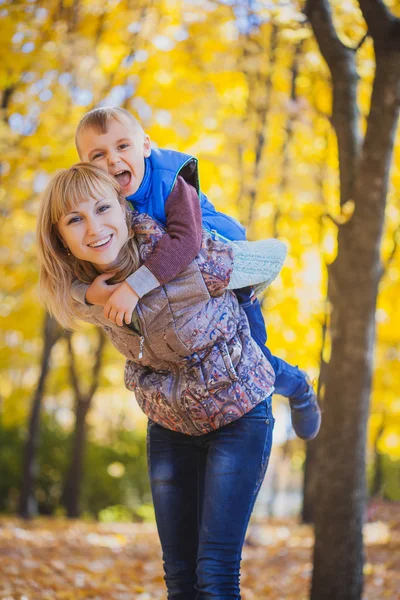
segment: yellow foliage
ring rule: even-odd
[[[267,293],[264,304],[270,345],[276,354],[310,371],[313,376],[318,373],[327,282],[326,264],[334,260],[337,250],[337,227],[323,215],[331,215],[339,224],[349,221],[355,208],[352,200],[339,208],[337,142],[329,120],[332,100],[329,73],[297,3],[275,3],[272,11],[260,5],[260,28],[240,27],[232,3],[193,2],[184,3],[167,0],[114,1],[84,0],[75,12],[76,3],[50,0],[40,7],[35,3],[3,3],[0,7],[1,51],[0,82],[4,102],[0,122],[1,179],[0,186],[2,250],[0,256],[1,297],[0,323],[11,335],[2,334],[0,350],[3,411],[9,419],[23,418],[35,385],[40,356],[42,311],[36,293],[37,275],[34,232],[38,198],[48,178],[56,170],[79,160],[74,145],[74,129],[85,112],[100,103],[119,104],[136,114],[157,145],[195,153],[199,158],[202,187],[219,209],[243,220],[253,238],[277,235],[290,244],[290,253],[282,274]],[[399,413],[399,295],[400,253],[397,249],[382,280],[377,313],[377,342],[370,443],[382,413],[394,421]],[[388,198],[387,227],[383,243],[383,260],[391,256],[400,214],[398,192],[400,185],[400,142],[397,136]],[[335,0],[332,4],[340,38],[354,48],[367,31],[357,3]],[[368,112],[375,65],[371,40],[367,39],[358,53],[359,90],[358,97],[363,123]],[[122,380],[116,377],[123,361],[109,350],[101,396],[122,394]],[[64,351],[61,345],[49,391],[62,395],[67,387],[66,367],[60,356]],[[393,456],[399,448],[397,429],[389,430],[381,443],[382,450]],[[387,2],[399,14],[399,3]],[[79,347],[81,358],[91,350]],[[323,354],[329,356],[329,339]]]

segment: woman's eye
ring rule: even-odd
[[[69,225],[79,221],[80,218],[78,217],[74,217],[70,219],[67,224]]]
[[[92,160],[96,160],[98,158],[102,156],[102,153],[98,153],[94,155],[92,159]]]
[[[105,209],[106,211],[109,207],[109,205],[103,205],[98,208],[98,212],[105,212]]]

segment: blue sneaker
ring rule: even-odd
[[[291,409],[291,417],[293,429],[298,437],[304,440],[311,440],[315,438],[319,431],[321,423],[321,412],[317,402],[317,396],[312,386],[307,377],[307,389],[296,398],[289,398],[289,401]]]

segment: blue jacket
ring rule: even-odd
[[[203,220],[203,227],[210,231],[214,231],[230,240],[241,240],[246,239],[245,228],[235,219],[216,210],[212,204],[200,189],[198,170],[198,162],[196,157],[171,150],[163,149],[153,149],[149,158],[145,158],[145,174],[142,182],[136,193],[126,199],[133,205],[136,210],[148,214],[164,225],[166,224],[165,203],[172,190],[179,174],[196,189],[199,195]]]

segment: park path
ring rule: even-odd
[[[158,600],[166,597],[162,575],[161,554],[154,524],[122,523],[104,524],[41,518],[29,523],[13,518],[1,517],[0,522],[0,600]],[[313,537],[311,527],[298,525],[294,520],[275,520],[265,522],[251,522],[243,554],[242,573],[243,600],[307,600],[310,581]],[[373,520],[364,527],[367,551],[365,600],[397,600],[400,587],[400,537],[399,504],[376,508],[369,514]]]

